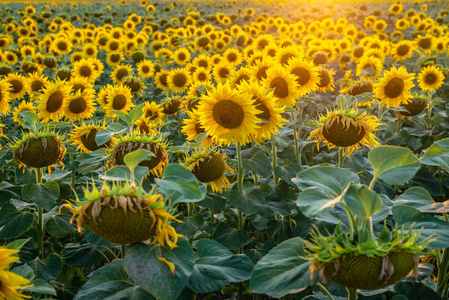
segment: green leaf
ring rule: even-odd
[[[445,299],[436,292],[431,288],[425,284],[421,282],[400,282],[393,287],[397,295],[402,295],[406,296],[406,299],[411,300],[420,300],[424,299],[429,300],[441,300]]]
[[[101,268],[95,271],[94,272],[87,283],[79,290],[74,299],[75,300],[83,300],[87,299],[92,300],[101,300],[105,299],[116,300],[122,299],[133,300],[137,300],[146,299],[151,300],[155,299],[151,294],[138,286],[132,283],[129,279],[125,269],[124,262],[122,259],[115,259],[112,263],[105,265]]]
[[[238,209],[242,212],[249,215],[256,213],[265,203],[265,196],[263,192],[259,189],[254,189],[250,191],[245,191],[241,194],[236,190],[232,190],[229,194],[228,199],[233,207]]]
[[[50,234],[53,236],[57,237],[61,237],[66,236],[71,233],[77,230],[75,226],[69,222],[71,215],[65,214],[56,214],[49,217],[45,220],[45,230]]]
[[[282,243],[272,250],[257,263],[252,272],[250,282],[250,287],[252,292],[261,294],[272,293],[280,293],[284,295],[290,293],[295,293],[304,288],[312,284],[310,281],[310,273],[309,268],[312,263],[301,258],[306,256],[301,238],[293,238]]]
[[[391,146],[378,146],[370,151],[368,154],[368,158],[372,165],[374,170],[374,176],[383,180],[389,184],[401,184],[411,179],[420,168],[420,160],[414,155],[412,151],[406,148]]]
[[[376,193],[368,189],[365,185],[357,184],[351,184],[344,194],[343,194],[342,198],[345,203],[350,211],[356,215],[363,218],[368,218],[372,216],[381,210],[383,203],[379,195]]]
[[[129,127],[132,123],[133,125],[133,120],[131,116],[127,113],[119,110],[113,110],[113,112],[119,116],[122,121],[124,121]]]
[[[95,141],[98,146],[100,146],[110,141],[111,137],[115,135],[124,133],[128,131],[128,128],[118,123],[114,123],[114,124],[109,125],[106,130],[102,130],[98,132],[97,133],[95,137]]]
[[[318,188],[311,187],[304,190],[300,195],[297,201],[297,204],[300,208],[302,213],[309,218],[314,219],[320,216],[327,214],[335,205],[341,201],[341,197],[333,198],[329,193]]]
[[[56,254],[51,254],[43,261],[37,258],[27,264],[33,269],[37,279],[41,279],[47,281],[47,282],[59,276],[62,269],[62,262],[60,256]]]
[[[30,130],[34,130],[35,128],[35,124],[38,123],[38,115],[32,111],[24,110],[18,115],[24,120],[24,124],[22,126]]]
[[[247,241],[248,235],[245,231],[232,228],[226,223],[223,222],[218,225],[213,234],[214,240],[222,244],[228,248],[232,250],[240,248]]]
[[[143,111],[144,103],[142,103],[131,110],[128,114],[131,118],[131,123],[127,125],[135,124],[133,123],[135,122],[143,115]]]
[[[124,162],[125,164],[130,170],[134,170],[137,165],[142,161],[151,159],[151,152],[148,151],[144,149],[138,149],[138,150],[127,153],[124,157]]]
[[[77,244],[69,243],[61,252],[64,262],[71,266],[78,268],[83,268],[91,266],[99,262],[102,257],[102,252],[107,251],[103,247],[95,245],[89,244]]]
[[[161,179],[154,179],[159,186],[159,192],[165,196],[171,195],[172,203],[173,204],[181,202],[197,202],[203,200],[206,194],[206,188],[204,184],[198,181],[194,175],[186,168],[179,164],[169,164],[164,170]]]
[[[15,249],[20,250],[27,242],[31,240],[31,238],[26,238],[28,239],[18,239],[6,245],[6,248],[9,249]]]
[[[58,294],[57,293],[53,286],[41,279],[36,279],[29,282],[34,285],[23,290],[29,292],[45,295],[52,295],[56,296]]]
[[[128,246],[125,258],[125,267],[130,278],[136,283],[151,294],[158,299],[176,299],[181,293],[186,285],[194,267],[194,255],[191,246],[187,241],[180,239],[177,244],[177,247],[170,250],[167,246],[162,246],[158,245],[152,246],[142,243],[138,243]],[[174,276],[168,265],[164,262],[159,260],[158,257],[164,258],[175,265]]]
[[[428,191],[423,188],[419,187],[412,187],[405,192],[394,200],[394,206],[405,205],[413,207],[424,213],[449,213],[449,200],[442,202],[434,202],[434,201]]]
[[[324,166],[317,166],[308,169],[304,171],[299,172],[296,178],[291,180],[297,185],[300,190],[304,190],[310,187],[315,187],[327,192],[332,195],[336,196],[340,195],[350,182],[359,183],[359,177],[354,173],[346,169]]]
[[[421,162],[426,165],[439,166],[443,168],[449,173],[449,138],[446,138],[436,142],[429,148],[421,159]]]
[[[131,179],[131,173],[128,167],[119,165],[113,167],[106,171],[105,175],[98,176],[102,179],[112,181],[130,181]],[[136,167],[134,171],[135,182],[137,183],[141,182],[146,175],[148,175],[148,167]]]
[[[33,202],[48,211],[52,209],[55,205],[58,198],[59,198],[60,192],[59,184],[55,181],[51,181],[43,184],[28,184],[23,187],[22,192],[23,198],[27,201]]]
[[[197,254],[194,269],[189,279],[188,287],[197,292],[204,293],[215,291],[227,285],[231,282],[240,282],[249,279],[253,267],[252,263],[246,255],[238,254],[237,256],[220,244],[212,240],[202,239],[197,242]]]
[[[269,177],[271,174],[272,169],[271,162],[267,153],[263,152],[258,152],[250,158],[248,159],[244,159],[242,160],[242,164],[243,168],[258,174],[265,177]]]
[[[291,146],[294,143],[286,136],[273,135],[271,140],[275,145],[277,148],[278,149],[284,149]]]
[[[289,165],[285,166],[276,166],[274,170],[276,176],[284,180],[294,187],[296,187],[296,186],[292,181],[292,180],[301,170],[301,166],[295,163],[290,163]]]
[[[32,213],[26,212],[18,211],[13,204],[4,204],[0,211],[0,239],[7,238],[14,238],[19,236],[29,230],[32,226],[34,221],[34,217]]]
[[[270,220],[268,223],[267,233],[276,243],[280,243],[284,241],[293,237],[294,237],[294,235],[291,226],[292,224],[290,220],[284,219],[280,219],[282,220]]]
[[[449,248],[449,223],[429,215],[425,215],[415,208],[404,205],[400,205],[392,207],[393,216],[400,228],[403,224],[406,231],[414,224],[413,228],[413,232],[418,232],[422,229],[419,240],[432,236],[436,238],[436,240],[428,245],[428,249]]]

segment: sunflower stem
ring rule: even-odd
[[[449,263],[449,248],[445,248],[443,251],[443,255],[441,261],[438,265],[438,273],[437,286],[436,290],[439,295],[443,297],[445,297],[446,291],[446,283],[444,280],[445,277],[448,269]]]
[[[329,293],[329,292],[322,284],[318,282],[317,285],[330,300],[334,300],[333,296]]]
[[[126,250],[126,246],[127,245],[123,244],[121,246],[121,258],[123,259],[125,258]]]
[[[192,216],[194,207],[194,203],[187,203],[188,215],[189,218]]]
[[[44,257],[43,241],[44,231],[43,209],[41,206],[40,206],[38,206],[38,229],[37,227],[38,235],[38,248],[40,252],[40,257],[43,261]],[[41,168],[37,168],[36,170],[35,168],[36,176],[36,184],[41,184],[42,182],[43,169]]]
[[[371,190],[373,190],[375,184],[377,180],[377,177],[375,176],[374,175],[370,183],[368,188]]]
[[[344,150],[344,148],[339,148],[338,153],[338,166],[339,168],[343,168],[343,165],[346,154]]]
[[[295,151],[295,155],[297,163],[297,164],[301,165],[300,157],[299,153],[299,149],[298,134],[296,130],[296,121],[295,114],[293,111],[291,114],[292,118],[293,128],[294,137]]]
[[[272,164],[273,174],[274,184],[277,185],[278,183],[278,178],[275,173],[275,169],[277,166],[277,148],[273,141],[273,139],[271,139],[272,153]]]
[[[357,300],[357,290],[353,288],[348,288],[348,300]]]
[[[242,166],[241,147],[240,143],[237,143],[236,147],[238,164],[237,177],[238,190],[239,194],[243,194],[243,185],[244,181],[243,179],[244,171]],[[243,214],[239,209],[238,211],[238,230],[243,230],[244,224]],[[243,253],[243,247],[239,248],[239,253]],[[239,299],[241,299],[240,296],[240,284],[239,287]]]

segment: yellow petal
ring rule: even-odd
[[[169,267],[172,274],[174,276],[175,265],[171,262],[167,261],[165,258],[161,257],[158,256],[158,258],[157,256],[158,260],[163,262],[167,264],[168,268]]]

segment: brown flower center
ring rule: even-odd
[[[48,97],[46,108],[47,112],[52,113],[56,112],[62,107],[64,96],[61,91],[57,91],[55,92]]]
[[[83,98],[85,97],[79,97],[79,98],[72,100],[69,105],[69,109],[72,113],[77,114],[84,112],[87,108],[87,101]]]
[[[82,66],[79,70],[79,74],[84,77],[90,77],[92,75],[92,71],[90,67],[88,66]]]
[[[127,100],[126,96],[122,94],[119,94],[115,96],[113,100],[113,104],[112,106],[114,110],[121,110],[126,107],[127,101]]]
[[[173,78],[173,82],[176,87],[184,87],[187,82],[187,76],[186,78],[185,74],[176,74]]]
[[[21,81],[16,79],[14,79],[8,82],[12,85],[12,91],[10,91],[14,94],[17,94],[21,92],[23,88],[23,85]]]
[[[309,70],[306,69],[301,67],[298,67],[291,70],[291,73],[297,76],[296,79],[297,82],[302,86],[308,83],[311,77],[310,74]]]
[[[396,77],[392,79],[388,82],[388,83],[384,88],[385,95],[389,98],[396,98],[400,96],[403,93],[404,89],[404,83],[403,79]]]
[[[217,102],[214,106],[212,110],[213,117],[216,122],[221,126],[228,129],[238,128],[243,122],[244,118],[244,112],[242,107],[238,104],[233,101],[229,100],[224,100]]]
[[[211,156],[203,158],[205,160],[200,162],[193,168],[192,172],[198,180],[205,183],[214,181],[218,179],[223,175],[225,168],[225,164],[219,155],[213,154]]]
[[[218,73],[221,78],[226,78],[229,74],[229,70],[226,68],[220,68]]]
[[[288,85],[285,79],[281,77],[277,77],[273,79],[270,84],[270,88],[275,88],[274,92],[274,96],[275,96],[278,98],[286,98],[289,94],[289,90]]]
[[[365,135],[365,129],[359,125],[355,125],[351,122],[349,126],[347,126],[345,121],[349,117],[337,116],[336,117],[330,118],[326,121],[323,127],[322,133],[325,139],[329,142],[337,146],[342,147],[346,147],[354,145],[361,141]]]
[[[425,78],[424,79],[425,83],[426,83],[430,85],[434,84],[437,80],[437,76],[435,74],[431,73],[430,74],[426,74]]]

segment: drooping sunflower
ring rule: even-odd
[[[168,85],[170,90],[175,92],[178,93],[183,93],[191,83],[191,77],[189,73],[184,69],[180,69],[178,68],[170,71],[168,76],[167,79]]]
[[[140,77],[141,76],[143,78],[150,78],[154,73],[154,65],[151,61],[147,60],[141,60],[137,65],[137,71]]]
[[[49,82],[43,89],[42,93],[38,98],[38,103],[37,107],[38,111],[38,116],[43,119],[44,123],[51,121],[59,121],[62,113],[62,108],[66,100],[69,96],[70,92],[70,86],[64,81],[58,80],[54,82]]]
[[[10,110],[10,100],[11,102],[10,90],[12,89],[12,85],[3,80],[0,80],[0,112],[2,115],[6,115]]]
[[[121,84],[120,85],[116,85],[107,90],[106,99],[107,99],[106,108],[106,116],[115,116],[113,110],[118,110],[127,113],[131,108],[136,105],[132,102],[132,94],[130,88]]]
[[[157,135],[158,134],[156,121],[155,123],[148,118],[144,118],[146,117],[142,116],[134,123],[137,127],[137,131],[141,134],[153,135]]]
[[[321,142],[323,142],[330,148],[338,147],[347,149],[348,156],[350,156],[354,150],[358,150],[361,147],[375,147],[379,145],[376,137],[373,132],[379,130],[376,128],[382,124],[379,121],[375,116],[366,114],[366,112],[359,114],[357,109],[343,110],[327,111],[327,115],[323,115],[314,123],[319,127],[311,132],[309,139],[313,139],[316,141],[318,150]]]
[[[255,134],[261,120],[256,115],[262,112],[255,108],[254,101],[251,94],[234,89],[228,82],[224,84],[219,83],[216,88],[208,91],[207,95],[202,96],[198,108],[198,113],[202,116],[200,122],[204,129],[215,139],[223,139],[225,143],[229,145],[232,142],[243,145],[250,141],[250,135]]]
[[[93,99],[93,95],[87,90],[82,91],[80,90],[70,95],[64,103],[62,110],[64,117],[70,121],[77,121],[91,118],[96,110],[95,103]]]
[[[76,145],[78,147],[75,149],[88,153],[97,150],[101,148],[111,148],[115,140],[113,137],[107,142],[99,146],[97,144],[95,140],[97,133],[102,130],[105,130],[106,128],[105,124],[84,124],[84,121],[79,127],[75,125],[73,129],[69,135],[69,140],[72,145]]]
[[[15,107],[12,114],[13,114],[13,121],[17,123],[21,126],[23,125],[24,121],[22,117],[20,115],[21,112],[26,111],[36,112],[36,108],[34,107],[33,103],[23,100],[19,105]]]
[[[31,285],[29,280],[19,275],[9,271],[10,265],[20,259],[18,256],[12,256],[20,251],[19,250],[13,249],[8,249],[2,246],[0,249],[0,282],[2,283],[0,287],[0,297],[3,299],[16,299],[18,300],[26,298],[30,298],[32,297],[21,294],[20,290],[33,286]]]
[[[128,64],[124,65],[119,65],[116,67],[114,69],[110,76],[112,80],[115,84],[121,83],[124,78],[130,75],[133,70],[133,68]]]
[[[161,138],[156,136],[150,136],[146,134],[139,134],[138,132],[122,137],[114,143],[114,147],[110,162],[113,165],[125,165],[124,160],[124,156],[129,153],[141,149],[148,150],[152,155],[150,159],[142,161],[138,166],[148,167],[149,171],[156,176],[160,176],[168,163],[168,154],[167,150],[168,144],[167,142],[163,142]]]
[[[13,151],[14,158],[21,167],[40,168],[48,167],[49,174],[51,171],[51,165],[55,164],[55,169],[60,164],[64,166],[62,160],[65,154],[66,150],[64,146],[63,137],[58,135],[57,133],[52,130],[46,130],[42,131],[32,132],[28,134],[23,135],[22,139],[14,141],[10,146]]]
[[[135,76],[127,76],[122,80],[122,84],[130,88],[132,94],[141,96],[143,92],[143,90],[147,88],[145,84],[139,77]]]
[[[429,65],[421,70],[421,71],[418,75],[418,84],[420,88],[424,91],[434,91],[441,87],[442,86],[444,82],[445,76],[443,72],[433,65]]]
[[[26,91],[26,78],[23,76],[17,73],[10,73],[5,77],[3,78],[4,82],[9,84],[10,86],[10,95],[12,99],[21,99],[25,93]]]
[[[232,186],[225,174],[226,172],[229,173],[234,174],[234,171],[227,165],[225,161],[226,155],[213,150],[203,150],[195,153],[191,156],[186,158],[184,165],[190,170],[199,181],[211,186],[212,191],[222,193],[224,188],[225,189]]]
[[[296,77],[296,81],[299,86],[299,98],[311,92],[315,91],[318,87],[317,85],[319,81],[319,68],[314,65],[313,62],[299,58],[291,58],[286,68]]]
[[[114,182],[111,187],[105,183],[99,191],[93,184],[91,191],[84,189],[84,195],[85,201],[81,201],[77,200],[74,204],[66,204],[62,206],[68,208],[73,214],[71,221],[76,217],[77,227],[79,232],[83,231],[83,224],[100,237],[110,242],[124,245],[152,239],[153,243],[166,244],[171,248],[176,247],[177,241],[181,235],[176,233],[175,229],[168,223],[170,219],[180,222],[167,212],[164,206],[164,201],[162,196],[158,194],[145,194],[141,186],[138,187],[134,184]],[[160,259],[168,264],[173,273],[174,271],[174,264],[162,258]]]
[[[262,85],[266,90],[274,88],[274,96],[278,99],[276,104],[279,106],[285,106],[290,107],[294,106],[298,97],[300,93],[299,89],[299,85],[296,81],[295,75],[291,74],[288,70],[279,65],[275,65],[267,69],[266,73],[267,77],[262,81]]]
[[[196,111],[190,112],[188,110],[188,117],[183,120],[184,125],[181,130],[181,132],[185,134],[187,136],[187,140],[192,141],[200,134],[206,132],[204,128],[202,126],[199,119],[199,116]],[[205,148],[209,148],[211,147],[213,142],[212,137],[208,135],[201,143],[201,146]],[[219,144],[221,143],[216,143]]]
[[[251,94],[255,106],[261,113],[256,114],[256,117],[261,119],[263,121],[257,125],[260,127],[256,129],[257,132],[254,136],[254,140],[258,143],[265,139],[270,139],[272,134],[279,133],[279,128],[282,128],[283,124],[287,122],[281,115],[284,111],[285,107],[276,107],[277,98],[274,95],[274,91],[266,92],[261,86],[256,83],[250,83],[246,81],[240,84],[237,88],[241,91]]]
[[[383,103],[390,107],[397,107],[402,104],[408,103],[410,98],[412,97],[410,90],[414,85],[413,80],[416,74],[412,73],[407,73],[406,67],[402,66],[397,69],[393,66],[389,71],[384,72],[384,77],[380,78],[379,82],[374,84],[374,92],[377,98],[381,99]]]

